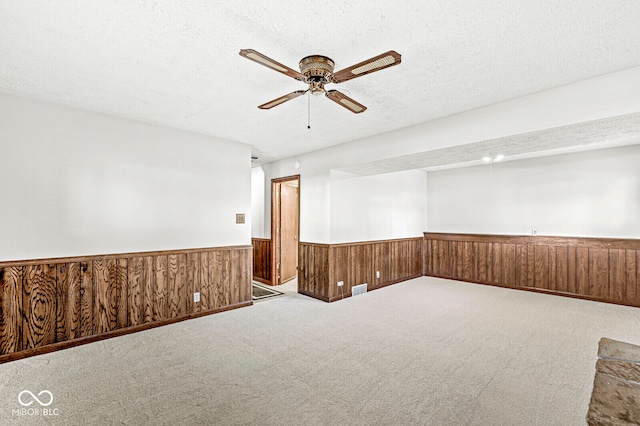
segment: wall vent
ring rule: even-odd
[[[367,291],[367,283],[365,283],[360,285],[354,286],[352,288],[352,296],[354,296],[368,292]]]

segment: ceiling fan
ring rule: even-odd
[[[326,90],[324,86],[330,83],[339,83],[390,67],[401,63],[401,55],[392,50],[336,72],[334,72],[335,61],[325,56],[317,55],[306,56],[299,63],[300,73],[252,49],[243,49],[238,53],[244,57],[295,79],[305,83],[309,86],[307,90],[298,90],[258,106],[261,109],[269,109],[309,92],[315,95],[325,94],[326,97],[356,114],[365,111],[366,107],[337,90]]]

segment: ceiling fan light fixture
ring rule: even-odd
[[[313,81],[309,83],[309,90],[313,95],[317,96],[322,95],[326,93],[326,89],[324,87],[324,83],[321,81]]]

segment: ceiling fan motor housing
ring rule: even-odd
[[[324,84],[327,83],[332,82],[331,77],[335,64],[330,58],[319,55],[312,55],[304,58],[300,61],[299,66],[302,74],[306,77],[306,81],[309,85],[311,93],[315,95],[320,95],[325,93]]]

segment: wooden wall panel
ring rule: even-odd
[[[348,247],[347,248],[347,261],[345,286],[344,290],[350,293],[352,286],[366,283],[374,288],[374,283],[372,271],[371,246],[369,245],[353,245]],[[404,268],[404,264],[398,264],[397,268],[400,272]],[[396,248],[399,252],[403,252],[404,247],[400,246]]]
[[[516,279],[516,248],[515,244],[504,244],[503,251],[503,257],[502,268],[501,281],[499,281],[503,284],[514,283]]]
[[[143,323],[151,323],[153,320],[153,315],[155,282],[154,259],[152,256],[145,256],[143,259],[143,285],[144,285],[142,293],[143,298],[142,302],[143,316]]]
[[[27,265],[24,270],[23,285],[23,344],[22,349],[31,349],[54,343],[56,338],[57,316],[56,302],[57,294],[57,269],[56,265],[47,264]]]
[[[588,273],[588,295],[598,298],[602,298],[607,299],[609,296],[609,254],[607,249],[601,248],[589,248],[588,251],[589,260]]]
[[[228,256],[224,255],[219,257],[223,277],[230,275],[230,281],[236,284],[223,293],[219,293],[222,301],[222,298],[229,301],[222,303],[228,303],[232,300],[246,300],[248,296],[247,293],[247,283],[251,280],[242,273],[243,268],[238,268],[230,269],[229,266],[233,264],[240,264],[249,263],[250,260],[243,253],[237,252],[230,252]]]
[[[589,279],[589,247],[576,247],[576,294],[587,295],[591,294],[588,289]]]
[[[329,250],[330,245],[307,243],[302,242],[299,246],[299,259],[298,292],[307,295],[318,298],[322,300],[329,301],[329,277],[330,273]]]
[[[300,243],[300,268],[298,287],[298,292],[326,301],[332,301],[351,296],[352,287],[366,283],[369,291],[374,289],[422,275],[424,270],[437,270],[450,271],[459,266],[449,259],[452,253],[462,249],[454,244],[433,244],[420,238],[387,240],[357,243],[335,244]],[[440,260],[432,260],[426,267],[423,261],[423,252],[431,253]],[[343,287],[337,287],[338,281],[343,281]],[[379,271],[380,277],[376,276]]]
[[[168,289],[167,278],[167,256],[162,255],[158,256],[154,256],[154,289],[153,312],[153,321],[159,321],[168,318],[168,294],[167,287]]]
[[[475,270],[474,244],[471,242],[465,241],[462,242],[463,246],[463,264],[462,277],[466,280],[475,280]]]
[[[210,293],[210,301],[213,308],[215,308],[229,304],[232,297],[232,293],[236,295],[234,298],[238,301],[239,285],[238,278],[234,275],[230,281],[235,284],[231,287],[223,285],[229,278],[230,271],[229,264],[237,264],[240,260],[240,253],[236,252],[224,253],[219,253],[211,252],[209,255],[209,261]]]
[[[548,288],[551,290],[556,290],[557,284],[557,248],[554,246],[548,246],[548,269],[549,273],[548,280]]]
[[[640,272],[639,268],[640,262],[640,250],[626,250],[626,277],[625,296],[627,301],[631,304],[636,304],[640,305]]]
[[[331,299],[339,297],[344,297],[345,294],[350,294],[353,283],[348,282],[349,260],[349,247],[345,246],[335,247],[331,246],[328,251],[330,270],[327,292],[329,293],[325,296]],[[345,284],[341,288],[337,287],[337,281],[341,281]],[[338,261],[338,259],[342,259],[344,261]]]
[[[383,283],[391,280],[391,251],[390,253],[391,243],[387,242],[383,242],[376,245],[373,248],[372,258],[374,274],[379,271],[381,276],[375,278],[375,287],[380,287]],[[425,241],[427,245],[431,242]]]
[[[493,249],[493,244],[488,242],[485,246],[485,251],[486,257],[485,261],[486,275],[486,281],[490,283],[494,282],[494,263],[495,255]]]
[[[492,246],[492,270],[491,282],[496,283],[501,283],[503,279],[502,277],[503,261],[503,245],[499,243],[493,243]]]
[[[611,249],[609,252],[609,263],[608,267],[609,275],[609,291],[608,298],[615,300],[624,300],[626,295],[626,280],[627,276],[626,261],[626,250],[618,249]]]
[[[187,314],[187,300],[186,277],[186,254],[171,254],[167,256],[167,261],[168,305],[168,318],[178,318]]]
[[[440,275],[441,274],[444,276],[451,276],[451,259],[449,245],[450,247],[450,241],[439,241],[439,259],[438,257]],[[404,257],[402,253],[396,253],[395,258],[398,259],[403,259]],[[395,274],[395,278],[405,275],[403,271],[399,271]],[[396,248],[399,244],[394,245]]]
[[[116,259],[109,259],[107,260],[98,260],[93,262],[94,296],[93,318],[94,322],[93,328],[95,334],[101,334],[116,329],[117,325],[117,285],[112,284],[116,281]]]
[[[555,264],[556,268],[555,279],[555,289],[560,292],[569,292],[568,283],[568,247],[564,246],[555,247],[555,257],[556,259]]]
[[[194,302],[194,293],[200,292],[200,257],[199,253],[188,253],[187,256],[187,310],[194,313],[200,312],[200,303]]]
[[[434,274],[439,275],[444,275],[444,271],[442,267],[442,263],[441,259],[442,255],[441,246],[445,243],[440,241],[432,240],[433,267],[432,269]]]
[[[74,339],[82,336],[81,331],[81,293],[80,270],[80,263],[76,262],[70,263],[57,264],[57,318],[56,341],[62,341]]]
[[[577,247],[571,246],[567,246],[567,293],[579,294],[577,279]]]
[[[231,257],[227,256],[222,257],[223,267],[223,277],[228,274],[230,283],[237,283],[237,286],[230,286],[229,303],[237,303],[233,300],[238,300],[240,304],[252,301],[252,287],[250,269],[251,271],[251,253],[246,251],[230,251]],[[240,267],[232,267],[232,265],[240,265]]]
[[[533,270],[534,276],[534,285],[536,288],[547,289],[549,288],[549,247],[545,245],[536,246],[532,246],[534,254],[534,266]]]
[[[412,263],[411,268],[409,272],[411,276],[422,276],[422,249],[423,247],[421,241],[415,239],[410,241],[409,245],[411,250],[408,256],[408,261]]]
[[[209,272],[209,258],[207,253],[201,253],[200,256],[199,288],[200,294],[199,311],[206,311],[210,309],[210,289],[211,285]]]
[[[261,282],[272,283],[271,276],[271,247],[272,241],[270,239],[252,238],[253,256],[253,278]]]
[[[527,272],[528,268],[527,261],[528,260],[527,253],[527,246],[523,244],[516,244],[516,262],[515,267],[516,269],[514,286],[519,287],[527,287]]]
[[[116,259],[116,284],[117,292],[116,299],[117,297],[116,314],[116,328],[124,328],[128,326],[128,263],[128,259],[124,258]]]
[[[421,259],[423,270],[423,275],[427,275],[431,273],[429,262],[430,257],[428,253],[430,249],[430,240],[429,240],[425,238],[423,240],[422,255],[422,259]],[[379,245],[378,247],[384,247],[383,245]]]
[[[144,279],[145,275],[144,270],[144,257],[133,257],[128,260],[127,270],[128,308],[128,324],[131,326],[136,326],[144,323],[144,292],[145,288]]]
[[[532,287],[536,287],[535,282],[536,284],[535,275],[536,271],[535,252],[535,245],[527,244],[527,250],[526,254],[527,258],[526,281],[528,287],[531,284],[533,284]]]
[[[487,267],[487,243],[478,243],[477,250],[477,279],[482,282],[487,282],[488,278]]]
[[[512,287],[573,296],[640,307],[640,240],[623,239],[554,237],[424,233],[425,249],[422,257],[427,275]],[[449,245],[449,250],[440,249]],[[436,246],[439,250],[428,250]]]
[[[80,335],[84,337],[93,335],[93,272],[93,262],[80,262],[80,308],[81,312],[80,327]]]
[[[453,262],[452,269],[452,276],[462,276],[464,268],[464,261],[463,257],[464,247],[464,242],[452,241],[452,258]]]
[[[22,318],[23,302],[22,304],[23,292],[22,288],[23,282],[23,266],[15,266],[13,267],[0,267],[0,355],[11,354],[22,349]]]
[[[0,363],[30,355],[97,340],[120,334],[251,304],[251,269],[252,249],[248,246],[117,255],[91,256],[45,260],[30,260],[19,262],[0,262]],[[193,290],[201,291],[204,303],[193,303]]]

